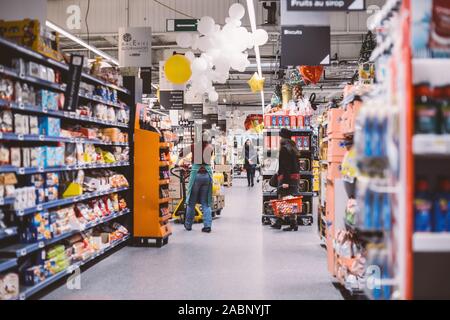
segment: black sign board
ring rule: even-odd
[[[184,109],[184,115],[185,119],[190,120],[196,120],[203,119],[203,104],[199,103],[195,104],[185,104]]]
[[[218,115],[217,113],[214,113],[210,114],[204,115],[205,122],[203,124],[203,129],[211,129],[213,124],[218,124]]]
[[[140,71],[140,78],[141,78],[143,83],[142,92],[144,94],[151,94],[152,92],[151,79],[152,81],[152,71],[151,67],[142,67]]]
[[[331,47],[330,26],[290,26],[288,27],[282,27],[281,46],[281,66],[299,66],[304,65],[309,66],[330,65]]]
[[[65,94],[64,111],[75,111],[78,106],[79,93],[79,89],[81,78],[82,71],[84,60],[84,56],[80,55],[71,55],[68,75],[69,75]]]
[[[196,19],[167,19],[166,22],[166,31],[169,32],[193,32],[197,31],[198,20]]]
[[[334,1],[328,0],[283,0],[287,2],[287,10],[290,11],[362,11],[366,9],[365,0],[338,0]]]
[[[160,91],[160,103],[165,109],[172,110],[183,110],[184,104],[184,94],[183,90],[172,90],[170,91]]]
[[[217,126],[223,131],[226,132],[227,130],[226,120],[218,120]]]

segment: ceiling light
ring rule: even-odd
[[[223,103],[226,103],[227,102],[226,98],[223,98]]]
[[[102,57],[106,60],[117,66],[119,66],[119,61],[102,51],[93,46],[90,45],[84,41],[79,38],[68,32],[62,28],[47,20],[46,22],[46,26],[51,29],[57,32],[84,47],[98,55]]]

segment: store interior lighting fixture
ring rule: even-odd
[[[47,20],[46,22],[46,26],[51,29],[57,32],[61,35],[71,40],[84,47],[105,59],[107,61],[117,66],[119,66],[119,61],[115,59],[109,55],[93,46],[89,44],[72,34],[68,32],[62,28]]]

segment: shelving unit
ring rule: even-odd
[[[144,111],[146,106],[138,103],[136,111],[135,128],[134,177],[134,202],[135,210],[133,228],[133,243],[138,246],[142,246],[161,247],[168,244],[169,237],[172,233],[172,228],[169,221],[171,214],[168,210],[170,201],[168,195],[169,177],[168,172],[170,164],[165,155],[169,150],[170,144],[164,142],[161,134],[156,128],[152,128],[153,131],[142,129],[140,125],[140,116]],[[162,174],[165,170],[166,175]],[[162,194],[166,192],[167,195]]]
[[[32,207],[21,210],[15,210],[13,206],[15,201],[14,197],[0,199],[0,205],[5,213],[10,216],[8,229],[0,229],[0,272],[14,272],[26,262],[48,247],[61,243],[75,235],[101,226],[112,221],[118,222],[127,227],[130,233],[99,250],[83,261],[77,261],[64,270],[47,278],[33,286],[25,286],[21,283],[19,299],[27,299],[81,267],[97,262],[115,249],[128,242],[131,237],[131,222],[134,209],[133,205],[132,186],[128,187],[111,188],[67,198],[62,198],[38,204]],[[109,195],[119,193],[126,201],[127,207],[87,223],[78,229],[74,229],[46,240],[37,241],[33,243],[20,243],[19,239],[20,227],[25,217],[37,213],[68,206]],[[49,110],[46,105],[36,105],[0,99],[0,111],[9,110],[16,114],[43,116],[58,118],[64,123],[72,124],[76,123],[103,128],[120,128],[122,132],[126,132],[131,140],[133,133],[132,120],[128,123],[102,120],[94,117],[80,116],[75,113],[62,110]],[[28,175],[55,172],[66,172],[82,170],[113,169],[124,175],[131,184],[133,180],[132,171],[133,159],[130,155],[130,161],[118,161],[111,163],[81,163],[74,165],[67,165],[52,167],[20,167],[8,165],[0,166],[0,174],[13,173],[19,178],[16,187],[21,187],[26,180]],[[96,139],[72,138],[57,136],[35,135],[23,135],[3,131],[0,135],[1,142],[10,145],[22,145],[27,144],[35,146],[50,145],[67,143],[72,144],[92,144],[98,146],[114,147],[120,146],[133,148],[130,143],[104,141]],[[48,58],[27,48],[0,37],[0,49],[4,58],[11,57],[22,58],[26,61],[32,61],[59,71],[63,82],[68,79],[69,66],[63,63]],[[116,108],[122,108],[126,105],[130,110],[130,119],[133,119],[135,99],[132,90],[114,85],[83,72],[80,80],[90,84],[103,86],[117,91],[117,95],[122,103],[113,103],[96,96],[79,93],[80,106],[84,100],[99,103]],[[54,83],[31,76],[20,74],[15,70],[0,64],[0,77],[5,77],[21,83],[27,83],[37,88],[44,89],[58,93],[64,93],[67,87],[65,83]]]

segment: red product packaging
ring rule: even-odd
[[[302,115],[298,115],[297,118],[297,127],[299,128],[303,128],[304,126],[304,117]]]
[[[267,114],[265,115],[264,116],[264,124],[265,128],[270,128],[271,126],[271,116]]]
[[[277,118],[277,126],[280,127],[284,127],[284,117],[283,115],[279,115]]]
[[[294,129],[295,128],[297,127],[297,116],[295,115],[291,115],[290,118],[290,127]]]
[[[271,148],[271,137],[269,135],[265,135],[264,138],[264,146],[266,150],[270,150]]]

